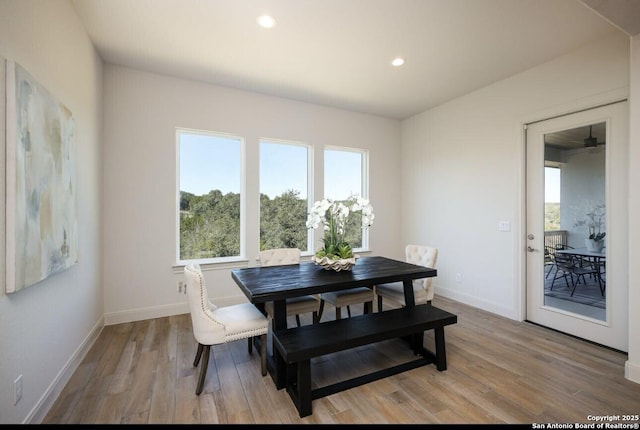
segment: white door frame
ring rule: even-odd
[[[620,166],[626,166],[625,159],[628,146],[628,135],[623,142],[615,142],[615,151],[607,146],[607,183],[606,187],[607,205],[612,211],[608,216],[608,223],[612,234],[608,234],[609,256],[615,258],[615,263],[612,269],[608,284],[613,285],[621,285],[628,286],[627,250],[626,233],[628,226],[626,204],[627,172],[621,171]],[[531,244],[526,238],[528,233],[527,228],[526,203],[527,179],[526,169],[527,163],[526,131],[523,126],[522,163],[523,167],[522,176],[522,233],[518,241],[521,251],[521,273],[523,282],[521,299],[522,319],[527,319],[527,256],[526,247]],[[596,337],[585,337],[606,345],[608,340],[606,332],[597,327],[584,328],[589,325],[583,325],[583,331],[556,321],[556,315],[551,314],[551,320],[544,324],[584,338],[585,330],[593,331]],[[627,312],[623,310],[624,318],[616,318],[608,313],[606,327],[614,326],[622,340],[618,340],[607,346],[626,351],[628,347],[628,319]],[[578,110],[546,119],[540,119],[529,123],[549,122],[553,127],[554,119],[569,116],[588,117],[592,115],[606,120],[607,115],[595,110],[605,106],[617,104],[619,99],[613,102]],[[628,132],[628,103],[618,105],[624,107],[624,116],[623,120],[618,119],[617,127],[625,127]],[[535,247],[542,249],[545,238],[541,237]],[[616,301],[616,307],[625,306]],[[565,315],[559,319],[566,318],[574,319]],[[609,273],[611,264],[607,264]],[[612,295],[608,294],[608,302]],[[560,323],[560,327],[553,326]],[[583,115],[579,114],[588,111]],[[610,133],[609,126],[607,132]]]
[[[519,283],[514,299],[514,308],[516,312],[516,318],[520,321],[526,320],[526,286],[527,282],[526,259],[526,217],[526,125],[578,112],[628,100],[629,96],[629,87],[622,87],[594,95],[590,95],[582,98],[522,115],[517,122],[514,132],[518,140],[520,171],[518,178],[518,193],[514,210],[518,214],[517,218],[518,232],[514,238],[514,277]]]

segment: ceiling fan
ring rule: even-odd
[[[585,148],[594,148],[600,145],[605,145],[606,142],[598,142],[596,137],[592,137],[592,127],[590,124],[589,129],[589,137],[583,139],[583,142],[576,141],[572,141],[572,142],[577,143],[583,143]]]

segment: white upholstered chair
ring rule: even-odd
[[[369,313],[372,311],[374,298],[374,293],[372,288],[364,287],[359,287],[351,289],[321,293],[320,297],[321,299],[320,310],[318,320],[321,319],[324,307],[324,302],[329,303],[335,307],[335,319],[342,319],[341,308],[346,306],[349,318],[351,315],[350,305],[360,304],[364,305],[363,313]]]
[[[269,319],[252,304],[246,303],[222,307],[218,307],[209,300],[206,286],[200,267],[197,263],[189,263],[184,270],[186,281],[187,294],[194,336],[198,343],[198,347],[193,365],[197,366],[202,356],[203,361],[196,389],[197,396],[201,393],[206,375],[211,346],[242,339],[248,339],[248,351],[252,353],[253,338],[257,336],[261,337],[261,370],[263,377],[267,372],[267,357],[266,348]]]
[[[286,299],[286,306],[287,316],[295,315],[297,325],[301,326],[300,314],[312,313],[313,323],[318,322],[318,314],[320,306],[320,299],[319,295],[308,295]],[[259,257],[261,266],[271,266],[295,264],[299,264],[300,260],[300,250],[297,248],[276,248],[274,249],[264,250],[260,252]],[[273,302],[266,302],[265,308],[269,316],[273,318],[274,313],[273,308]]]
[[[437,248],[426,246],[408,244],[405,249],[405,261],[412,264],[421,265],[430,268],[435,268],[438,252]],[[403,282],[394,282],[386,284],[379,284],[374,287],[374,292],[377,297],[378,311],[382,311],[383,299],[400,306],[405,306]],[[432,283],[433,277],[413,280],[413,289],[416,306],[418,304],[430,303],[434,296],[434,289]]]

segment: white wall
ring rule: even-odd
[[[436,286],[439,293],[512,318],[520,319],[519,234],[520,236],[523,159],[522,123],[573,110],[571,104],[578,106],[591,101],[589,97],[622,88],[625,94],[628,83],[628,37],[620,36],[593,45],[449,102],[404,121],[402,131],[403,205],[411,208],[405,212],[403,239],[430,243],[440,248]],[[498,232],[499,220],[511,221],[511,232]],[[455,282],[456,273],[461,273],[462,282]]]
[[[371,253],[402,259],[404,254],[399,235],[400,194],[399,121],[189,81],[108,65],[105,69],[104,228],[104,256],[105,318],[107,324],[188,312],[186,296],[176,293],[176,282],[183,279],[182,267],[174,268],[176,243],[176,127],[233,133],[244,137],[246,141],[248,213],[257,214],[259,201],[258,138],[265,137],[305,142],[315,145],[316,196],[321,197],[322,175],[322,152],[325,144],[370,149],[370,197],[377,218],[370,230]],[[247,300],[231,278],[229,264],[204,271],[211,298],[223,305]],[[248,219],[247,244],[248,265],[254,265],[258,252],[259,219]]]
[[[518,320],[523,318],[524,292],[522,252],[524,245],[523,181],[524,161],[522,124],[592,106],[602,101],[611,101],[629,95],[629,38],[621,34],[524,72],[405,120],[402,128],[403,206],[411,208],[404,213],[403,240],[429,243],[439,248],[438,275],[435,281],[436,293]],[[511,221],[511,232],[498,232],[498,220]],[[630,342],[637,346],[640,338],[637,323],[635,331],[630,327]],[[610,197],[626,206],[626,191]],[[630,290],[638,289],[637,281],[631,281]],[[461,273],[462,281],[457,283],[454,276]]]
[[[38,422],[57,395],[56,389],[63,386],[87,347],[102,327],[103,299],[100,276],[101,266],[100,244],[101,240],[101,171],[100,156],[102,64],[69,2],[65,0],[0,0],[0,57],[18,62],[53,95],[69,108],[75,117],[77,130],[77,179],[79,256],[78,264],[35,285],[9,295],[4,294],[5,234],[4,228],[5,198],[0,199],[0,269],[0,419],[0,423]],[[13,405],[13,380],[23,374],[23,398],[17,405]],[[0,189],[4,191],[5,167],[3,149],[0,153]],[[0,95],[4,94],[4,61],[0,84]],[[4,149],[4,122],[0,126],[0,138]],[[4,97],[1,98],[0,117],[4,120]]]
[[[437,292],[513,318],[520,317],[521,272],[520,251],[522,149],[520,123],[586,106],[613,93],[626,93],[630,84],[630,166],[640,166],[640,35],[632,38],[630,79],[628,40],[609,40],[505,80],[400,123],[391,120],[149,74],[113,66],[105,68],[105,100],[102,104],[103,67],[67,0],[0,0],[0,56],[17,61],[72,110],[77,120],[79,236],[80,260],[73,268],[15,294],[5,295],[0,287],[0,423],[38,422],[100,329],[103,313],[113,323],[187,311],[184,298],[175,293],[175,282],[183,276],[173,266],[175,258],[175,143],[172,130],[177,126],[234,132],[246,136],[248,148],[255,147],[260,136],[306,141],[317,145],[319,152],[324,144],[371,148],[372,198],[376,211],[376,224],[371,231],[372,253],[402,259],[405,242],[436,244],[440,249]],[[640,300],[640,277],[629,273],[629,355],[626,368],[627,378],[640,382],[640,315],[634,307]],[[228,303],[244,299],[230,279],[228,267],[206,273],[214,297]],[[629,186],[629,220],[640,219],[640,195]],[[23,398],[16,406],[12,404],[13,380],[21,373],[24,378]],[[257,159],[250,155],[248,191],[257,193]],[[630,244],[640,243],[640,226],[630,222]],[[640,262],[640,250],[629,248],[629,268]],[[512,232],[498,233],[497,220],[511,220]],[[4,244],[4,198],[0,201],[0,240]],[[0,189],[4,189],[4,151],[0,151]],[[640,170],[630,168],[630,184],[640,184]],[[0,139],[4,139],[4,106],[0,102]],[[104,154],[101,147],[102,106],[105,110]],[[4,274],[4,246],[0,246],[0,273]],[[463,282],[455,283],[455,273],[461,273]],[[402,135],[402,156],[396,153]],[[255,248],[249,250],[249,257],[258,254]],[[0,78],[0,97],[5,88]],[[323,168],[317,156],[316,169]],[[256,225],[250,233],[257,237]]]
[[[606,204],[606,154],[605,147],[601,146],[595,153],[590,149],[583,148],[569,151],[565,151],[563,158],[564,164],[561,169],[561,229],[567,231],[567,244],[576,248],[585,247],[585,239],[590,234],[587,226],[573,227],[578,220],[588,220],[587,213],[597,204]],[[606,233],[606,222],[602,227],[602,231]]]
[[[640,275],[634,270],[640,261],[640,247],[636,246],[640,243],[640,199],[638,188],[640,181],[640,131],[640,33],[631,39],[630,63],[630,116],[629,187],[629,269],[629,354],[625,369],[625,376],[632,381],[640,382],[640,313],[637,306],[640,302]]]

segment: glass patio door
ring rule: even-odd
[[[627,295],[628,285],[627,254],[627,159],[628,135],[627,102],[613,104],[528,125],[526,135],[526,223],[527,320],[548,327],[623,351],[627,351],[628,313]]]

